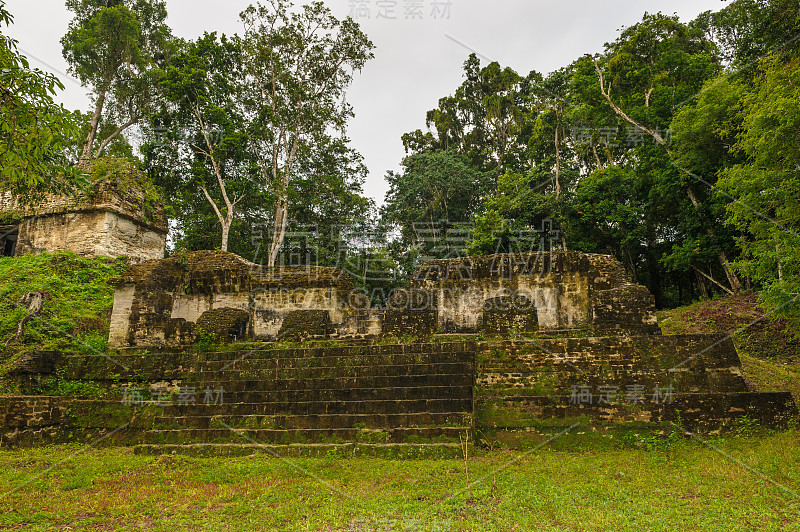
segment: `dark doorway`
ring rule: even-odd
[[[18,239],[19,230],[19,226],[0,226],[0,256],[14,256]]]

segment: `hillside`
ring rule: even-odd
[[[126,259],[94,258],[85,258],[70,252],[48,253],[18,257],[0,258],[0,377],[20,357],[32,350],[57,350],[80,353],[103,352],[106,347],[110,315],[113,304],[113,289],[107,282],[122,272],[126,266]],[[19,340],[15,337],[18,325],[28,312],[19,302],[25,293],[44,290],[47,294],[40,317],[30,320],[26,325],[23,338]],[[0,392],[10,391],[0,387]]]
[[[759,305],[757,294],[751,292],[703,302],[658,313],[659,323],[664,334],[731,334],[740,356],[748,383],[756,391],[791,391],[796,401],[800,402],[800,331],[785,319],[776,319]]]

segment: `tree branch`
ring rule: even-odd
[[[635,127],[646,133],[654,139],[658,145],[664,145],[665,143],[664,139],[658,132],[640,124],[631,118],[619,107],[614,103],[611,97],[611,83],[609,83],[607,89],[606,87],[603,74],[597,62],[596,58],[589,56],[592,60],[596,70],[599,76],[601,93],[614,112],[624,120]],[[649,92],[648,94],[648,103],[649,101]]]

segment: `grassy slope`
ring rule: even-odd
[[[47,253],[11,258],[0,258],[0,376],[20,356],[33,349],[58,350],[65,352],[89,352],[105,350],[111,309],[113,305],[113,289],[108,283],[109,279],[119,274],[125,268],[125,261],[105,258],[85,258],[69,252],[51,254]],[[28,312],[19,306],[20,297],[27,292],[41,290],[49,292],[51,299],[45,302],[42,317],[29,321],[23,340],[19,342],[14,338],[18,323]]]
[[[659,322],[665,334],[694,334],[717,333],[732,334],[743,365],[744,371],[750,385],[757,391],[790,391],[800,405],[800,331],[795,331],[787,321],[774,319],[759,305],[755,294],[748,293],[699,303],[659,313]]]

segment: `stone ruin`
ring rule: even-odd
[[[268,340],[286,336],[348,338],[395,335],[429,336],[438,330],[447,333],[476,333],[483,330],[498,333],[516,332],[588,330],[608,335],[659,334],[652,295],[644,287],[630,283],[622,266],[610,257],[577,253],[536,253],[431,261],[417,270],[409,289],[395,290],[385,308],[371,308],[367,297],[354,290],[349,274],[334,268],[303,266],[267,270],[228,252],[194,252],[132,266],[117,282],[108,344],[117,347],[174,347],[192,344],[211,315],[239,316],[238,333],[213,330],[221,339]]]
[[[110,394],[104,399],[30,396],[0,398],[0,446],[20,446],[101,438],[104,444],[134,445],[136,453],[183,453],[203,456],[250,454],[263,451],[284,456],[316,456],[334,452],[339,456],[462,457],[462,440],[525,449],[546,445],[566,449],[635,442],[640,436],[679,431],[716,433],[742,426],[789,427],[799,419],[791,393],[760,393],[746,382],[732,338],[718,335],[661,336],[651,297],[645,288],[631,283],[620,264],[610,257],[575,253],[539,253],[427,262],[416,273],[409,289],[395,291],[385,308],[372,308],[345,273],[333,268],[301,267],[267,270],[229,253],[191,252],[131,266],[117,281],[109,344],[118,348],[109,354],[75,355],[39,351],[26,357],[13,371],[21,386],[36,390],[36,384],[57,374],[62,379],[89,381]],[[289,343],[293,340],[316,338],[319,342]]]
[[[145,179],[140,171],[129,168],[134,178],[99,180],[87,190],[71,196],[49,194],[40,201],[30,205],[21,202],[9,192],[0,191],[0,256],[17,256],[45,251],[51,252],[68,250],[84,256],[130,257],[135,261],[164,258],[168,223],[161,202],[151,200],[135,183],[136,179]]]

